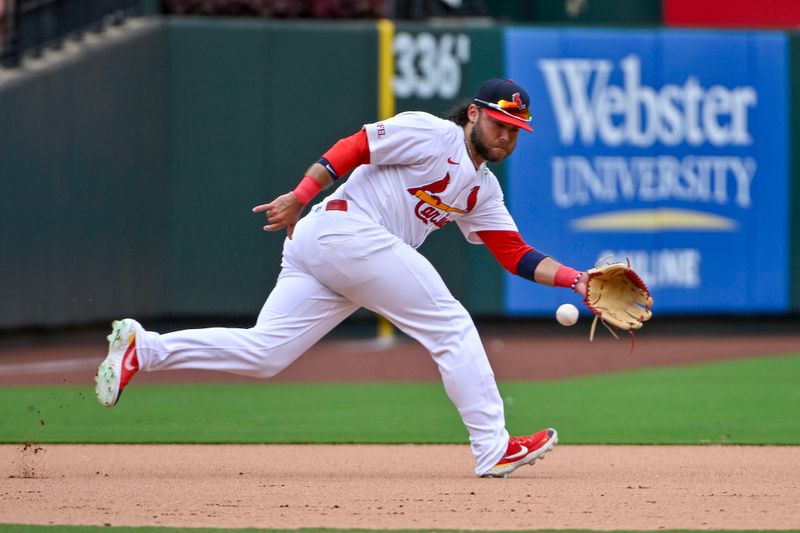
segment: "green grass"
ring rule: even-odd
[[[281,384],[265,382],[256,384],[214,385],[131,385],[115,409],[101,408],[89,386],[11,387],[0,389],[0,442],[173,443],[467,443],[467,433],[439,383]],[[503,382],[499,387],[505,400],[508,429],[513,433],[527,433],[549,424],[559,429],[561,443],[662,444],[706,443],[759,444],[800,444],[800,417],[796,417],[796,406],[800,404],[800,354],[673,368],[643,370],[547,382]]]
[[[110,410],[97,405],[91,388],[68,386],[42,387],[11,387],[0,389],[0,443],[125,442],[276,443],[303,442],[427,442],[466,443],[466,433],[439,383],[321,384],[275,384],[266,382],[252,385],[134,385],[127,389],[119,406]],[[644,370],[547,382],[501,382],[509,429],[519,434],[548,424],[558,428],[563,443],[665,443],[800,444],[800,418],[794,413],[800,401],[800,354],[675,368]],[[0,532],[91,533],[101,530],[162,533],[166,528],[146,527],[37,526],[0,524]],[[182,533],[284,531],[259,529],[168,528]],[[343,531],[326,529],[302,529],[306,533]]]

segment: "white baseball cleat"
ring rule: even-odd
[[[499,462],[480,477],[506,477],[519,467],[528,464],[532,464],[538,459],[543,459],[544,455],[552,449],[558,441],[556,429],[548,428],[529,436],[515,437],[510,438],[506,452]]]
[[[112,322],[112,332],[107,338],[109,345],[108,355],[99,367],[96,376],[96,395],[100,403],[107,407],[113,407],[117,403],[123,389],[139,369],[139,363],[136,350],[136,331],[139,324],[135,320],[128,318]]]

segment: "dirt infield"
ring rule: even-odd
[[[0,445],[0,515],[3,521],[14,523],[289,528],[529,529],[550,528],[601,529],[791,529],[800,525],[800,483],[795,466],[800,464],[800,447],[700,447],[560,446],[532,467],[524,467],[507,479],[477,479],[471,475],[473,460],[466,446],[316,446],[178,446],[164,445],[98,446],[54,445],[30,447]]]
[[[478,479],[472,474],[473,462],[468,446],[332,446],[24,445],[0,445],[0,521],[7,523],[186,526],[190,527],[488,529],[800,529],[800,474],[800,447],[678,446],[560,446],[533,467],[523,467],[506,480]],[[633,353],[627,340],[621,342],[605,337],[588,344],[585,335],[544,327],[520,336],[520,328],[488,327],[481,332],[498,379],[551,379],[628,369],[800,352],[800,336],[797,327],[771,335],[732,331],[687,331],[681,337],[659,332],[639,336]],[[439,380],[435,365],[419,345],[403,338],[392,344],[348,339],[323,341],[273,381]],[[89,384],[106,348],[101,334],[45,342],[5,338],[0,344],[0,385],[52,383]],[[136,382],[249,381],[245,378],[210,372],[165,372],[136,376]]]

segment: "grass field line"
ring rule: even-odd
[[[8,377],[55,374],[63,372],[70,372],[88,370],[94,371],[105,354],[99,354],[75,358],[41,360],[10,363],[0,365],[0,377]],[[379,352],[395,347],[400,341],[395,337],[376,337],[367,339],[327,341],[329,345],[341,350],[359,353]]]
[[[0,377],[9,377],[27,375],[54,374],[54,373],[95,369],[103,356],[91,356],[93,357],[76,358],[56,360],[34,361],[19,363],[3,364],[0,368]]]

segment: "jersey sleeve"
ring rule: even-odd
[[[349,173],[353,169],[360,165],[369,163],[369,148],[366,133],[364,129],[348,137],[338,140],[317,162],[324,166],[333,180],[337,180]]]
[[[459,218],[456,222],[466,239],[473,244],[484,244],[478,233],[482,231],[505,231],[518,232],[518,229],[505,204],[502,192],[496,178],[491,173],[487,172],[487,178],[483,180],[481,187],[485,196],[468,215]]]
[[[421,112],[405,112],[385,120],[363,126],[367,136],[370,153],[370,164],[393,165],[397,164],[408,165],[419,164],[436,155],[442,138],[442,129],[441,120],[429,114]]]
[[[516,275],[520,274],[518,267],[523,256],[534,249],[524,241],[518,232],[502,230],[500,231],[492,230],[478,231],[478,235],[499,263],[508,271]]]

